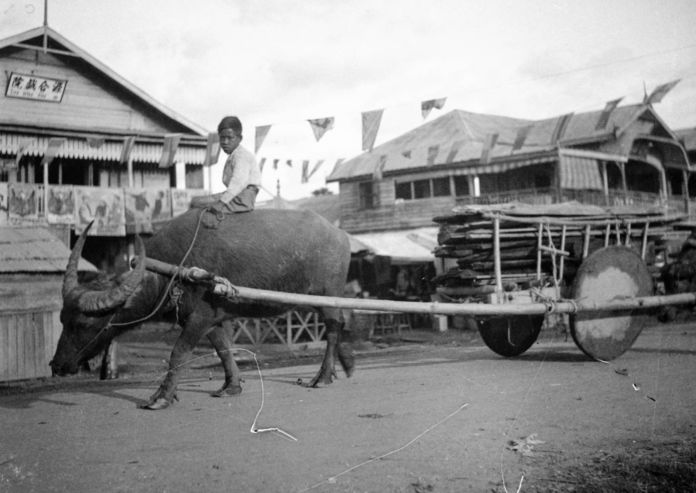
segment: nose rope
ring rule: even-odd
[[[127,322],[114,323],[113,320],[118,313],[118,310],[113,314],[105,326],[84,346],[78,351],[74,357],[70,359],[70,363],[74,363],[85,350],[93,343],[97,340],[102,333],[111,327],[125,326],[140,323],[147,320],[153,316],[159,311],[171,290],[176,279],[181,277],[181,268],[191,252],[194,245],[197,239],[204,211],[206,210],[202,209],[199,215],[196,228],[190,246],[182,259],[178,267],[177,272],[170,280],[161,298],[156,307],[151,313],[146,316],[136,320]],[[181,296],[178,296],[175,301],[177,309],[177,318],[178,316],[178,302]]]

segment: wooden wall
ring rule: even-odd
[[[56,56],[26,49],[6,48],[0,55],[1,67],[0,80],[4,89],[12,72],[29,74],[68,81],[62,102],[56,103],[0,96],[0,112],[4,123],[26,124],[55,127],[132,130],[165,132],[174,130],[172,121],[159,121],[149,116],[154,111],[118,88],[114,82],[100,74],[78,58]]]
[[[374,209],[359,209],[359,182],[344,182],[339,184],[341,209],[341,228],[350,233],[416,228],[437,225],[431,220],[436,216],[450,212],[456,205],[455,197],[441,197],[395,202],[394,179],[389,179],[376,182],[377,190],[373,190],[379,195],[379,200]]]
[[[48,364],[55,352],[62,329],[59,317],[59,313],[62,305],[61,294],[62,276],[0,276],[0,381],[18,380],[51,376],[51,371]]]

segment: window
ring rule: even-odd
[[[469,187],[469,181],[467,176],[454,176],[455,194],[457,196],[467,196],[471,195]]]
[[[450,176],[446,176],[437,178],[400,182],[395,182],[395,200],[404,200],[425,199],[433,197],[450,197],[452,193],[450,185]],[[457,189],[463,195],[468,195],[468,183],[465,177],[455,177],[455,186],[463,178],[464,180]]]
[[[450,187],[450,182],[449,177],[443,177],[441,178],[437,178],[432,180],[433,190],[433,196],[438,197],[451,196]]]
[[[375,203],[373,189],[373,182],[363,182],[359,184],[359,205],[360,209],[371,209],[375,208]]]
[[[414,188],[414,199],[420,199],[427,198],[431,197],[430,180],[418,180],[413,182]]]
[[[404,183],[395,183],[395,199],[412,200],[411,182]]]

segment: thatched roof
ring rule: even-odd
[[[0,226],[0,274],[35,273],[55,273],[60,274],[65,272],[70,254],[70,250],[58,239],[45,229],[38,227],[14,227]],[[96,266],[81,258],[77,270],[84,271],[97,271]]]

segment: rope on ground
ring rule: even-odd
[[[468,402],[449,415],[439,421],[432,426],[421,433],[410,441],[405,445],[397,449],[372,459],[370,459],[344,471],[339,474],[305,489],[300,491],[299,493],[303,493],[328,483],[332,484],[335,483],[337,478],[347,473],[372,462],[376,461],[403,450],[409,446],[427,433],[452,417],[462,410],[464,408],[468,406]]]

